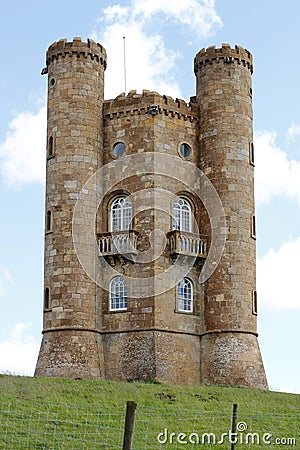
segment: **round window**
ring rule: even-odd
[[[183,158],[189,158],[191,155],[191,149],[190,145],[186,143],[182,143],[180,146],[180,153]]]
[[[50,87],[53,88],[56,84],[56,80],[53,76],[50,80]]]
[[[124,153],[126,150],[126,148],[125,143],[121,142],[118,142],[113,145],[113,154],[117,157],[121,157]]]

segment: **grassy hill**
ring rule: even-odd
[[[0,375],[0,448],[13,449],[109,449],[116,450],[122,448],[124,420],[127,400],[137,401],[136,419],[133,448],[137,450],[173,449],[177,448],[218,449],[229,449],[231,445],[228,433],[231,428],[232,408],[234,403],[238,403],[238,440],[237,449],[286,448],[300,448],[300,395],[288,394],[243,388],[201,386],[201,387],[174,386],[151,383],[116,382],[20,377]]]

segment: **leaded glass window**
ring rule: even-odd
[[[123,276],[119,276],[112,279],[110,285],[110,310],[114,311],[119,310],[123,310],[127,309],[127,283],[124,277]]]
[[[111,213],[110,230],[111,232],[118,231],[123,231],[131,229],[132,213],[132,208],[130,200],[126,197],[117,197],[113,202],[111,206]]]
[[[178,284],[178,310],[181,311],[188,312],[192,312],[193,310],[193,286],[191,281],[187,278],[183,278]]]
[[[173,229],[175,230],[179,230],[189,232],[193,231],[192,230],[192,215],[190,203],[184,198],[180,197],[178,197],[174,203],[173,212]]]

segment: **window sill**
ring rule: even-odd
[[[176,308],[175,310],[174,308],[174,313],[177,314],[182,314],[192,316],[197,316],[197,314],[195,312],[191,311],[180,310]]]
[[[118,309],[108,310],[107,313],[109,314],[124,313],[132,312],[130,311],[126,308],[127,309]]]

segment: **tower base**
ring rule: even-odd
[[[74,330],[69,330],[44,332],[38,359],[34,376],[96,379],[104,378],[104,369],[102,343],[102,337],[96,332],[84,330]]]
[[[214,385],[219,385],[242,386],[263,389],[268,389],[268,386],[263,364],[256,334],[245,332],[226,331],[224,332],[214,332],[206,334],[201,338],[201,384]]]
[[[108,333],[103,335],[103,342],[106,379],[115,381],[134,380],[138,381],[153,380],[168,384],[181,385],[200,385],[200,349],[199,336],[163,330],[150,329],[128,332],[122,332]]]

